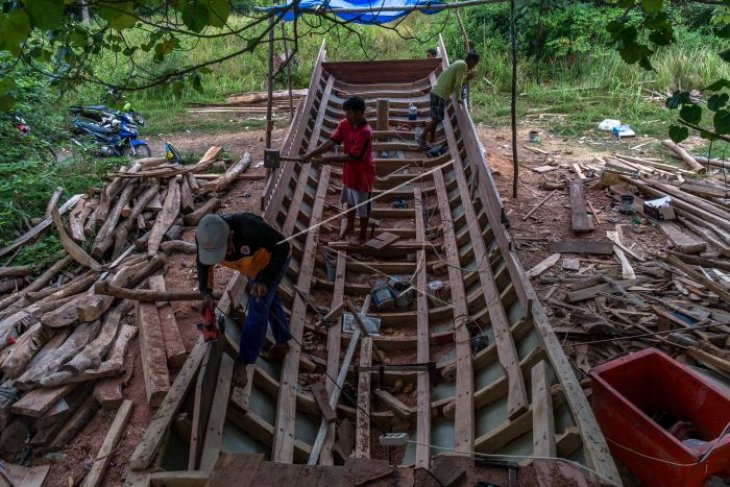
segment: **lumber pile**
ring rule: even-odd
[[[30,266],[0,266],[0,433],[0,453],[11,459],[29,444],[37,453],[64,447],[101,408],[124,407],[99,454],[109,455],[132,408],[121,391],[134,364],[127,363],[130,341],[139,338],[148,406],[159,406],[170,385],[169,369],[182,366],[187,356],[170,302],[176,299],[197,299],[198,293],[191,291],[168,291],[164,276],[167,259],[162,250],[166,241],[181,243],[178,236],[183,226],[194,225],[206,213],[218,207],[206,202],[225,189],[251,164],[249,154],[214,179],[196,177],[210,169],[222,149],[212,146],[196,164],[185,166],[166,163],[164,158],[142,159],[112,175],[103,187],[70,198],[58,209],[63,190],[55,191],[43,221],[0,251],[2,257],[49,231],[57,233],[66,254],[33,280]],[[98,485],[108,461],[101,455],[94,464],[88,485]],[[184,217],[197,215],[193,222]]]
[[[188,108],[188,112],[201,114],[210,113],[230,113],[252,115],[265,115],[267,111],[268,92],[250,92],[228,97],[225,103],[209,104],[196,104]],[[274,112],[289,115],[290,107],[289,90],[277,90],[273,92],[273,106]],[[297,90],[292,90],[291,102],[291,106],[296,106],[301,98],[305,97],[307,93],[307,89],[299,89]]]

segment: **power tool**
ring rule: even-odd
[[[204,305],[202,311],[203,322],[197,323],[196,326],[201,332],[205,342],[210,342],[217,341],[219,338],[221,325],[223,320],[222,316],[217,321],[215,313],[213,308],[207,305]]]

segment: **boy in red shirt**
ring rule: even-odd
[[[371,211],[370,199],[375,177],[375,165],[372,155],[372,130],[364,115],[366,105],[364,99],[354,96],[347,99],[344,103],[345,119],[340,122],[328,141],[303,156],[304,161],[310,160],[314,163],[331,164],[343,164],[343,173],[342,177],[343,187],[340,201],[350,208],[357,207],[357,209],[347,213],[346,224],[339,237],[341,241],[350,235],[355,225],[355,212],[360,220],[360,230],[358,238],[358,243],[363,243],[366,239],[368,222]],[[327,155],[320,158],[318,156],[328,151],[341,142],[344,146],[343,154]]]

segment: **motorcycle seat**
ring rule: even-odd
[[[85,122],[80,120],[75,120],[74,123],[76,127],[92,132],[105,135],[111,135],[115,134],[119,132],[119,127],[110,127],[102,126],[98,124],[89,122]]]

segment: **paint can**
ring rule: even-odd
[[[336,273],[337,257],[336,253],[332,252],[325,252],[325,260],[326,274],[328,282],[334,282],[336,277]]]
[[[371,289],[371,295],[373,304],[378,312],[385,311],[394,307],[396,303],[392,290],[388,285],[386,281],[380,281],[375,283]]]
[[[528,134],[528,142],[533,143],[539,142],[540,139],[539,132],[534,130],[530,130]]]

